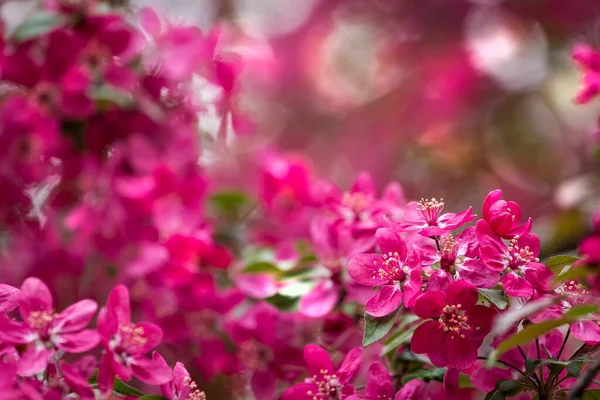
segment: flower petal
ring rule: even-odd
[[[52,296],[47,286],[38,278],[31,277],[26,279],[21,286],[19,311],[24,321],[27,320],[30,312],[35,311],[51,311],[53,308]]]
[[[252,390],[256,400],[271,400],[276,397],[276,388],[277,378],[271,371],[267,370],[264,371],[258,370],[252,374],[251,382],[250,382]]]
[[[330,374],[335,371],[332,359],[331,358],[325,349],[317,345],[307,345],[304,349],[303,354],[307,369],[310,376],[315,375],[320,376],[326,374],[321,371],[326,371]]]
[[[367,302],[366,307],[366,312],[375,317],[382,317],[390,314],[398,309],[402,303],[403,293],[398,285],[388,285],[381,287],[380,291]]]
[[[64,333],[59,335],[55,343],[57,347],[69,353],[80,353],[88,351],[97,346],[100,341],[100,336],[96,330],[81,330],[83,331],[68,333]]]
[[[405,260],[407,255],[407,248],[405,243],[401,237],[396,233],[392,230],[388,228],[379,228],[376,232],[376,240],[381,250],[382,254],[391,254],[398,253],[399,257],[398,258],[401,262]]]
[[[571,325],[571,334],[576,338],[586,343],[591,345],[596,344],[600,342],[600,326],[596,322],[592,321],[577,321]]]
[[[13,310],[18,306],[19,302],[19,289],[9,285],[0,284],[0,313],[8,313]]]
[[[97,302],[90,300],[82,300],[68,307],[60,313],[59,317],[55,320],[51,329],[54,331],[63,332],[71,332],[81,330],[87,325],[94,315],[97,309]]]
[[[13,320],[3,315],[0,315],[0,340],[7,343],[14,344],[26,344],[31,342],[35,338],[35,334],[27,324],[23,322]]]
[[[468,310],[474,307],[478,300],[478,292],[476,287],[472,283],[467,281],[460,280],[454,282],[448,286],[446,293],[447,299],[447,303],[450,305],[456,305],[460,304],[463,310]]]
[[[555,274],[547,267],[543,264],[536,262],[532,262],[523,267],[525,277],[535,288],[540,290],[545,291],[553,289],[553,281]]]
[[[315,393],[319,393],[319,388],[316,384],[312,383],[298,383],[293,386],[285,390],[283,394],[283,400],[313,400],[315,397]]]
[[[358,254],[353,257],[350,260],[348,264],[348,271],[351,277],[356,281],[361,284],[369,286],[382,286],[389,282],[389,280],[380,276],[377,272],[379,268],[379,266],[383,264],[384,260],[381,255],[372,253],[373,254]]]
[[[347,354],[339,368],[337,374],[341,383],[344,384],[350,382],[354,378],[358,371],[361,365],[363,358],[363,349],[360,347],[356,347],[351,350]]]
[[[43,348],[37,348],[36,346],[30,345],[25,352],[21,354],[20,358],[17,362],[17,374],[21,376],[32,376],[43,371],[47,367],[48,361],[54,352]]]
[[[446,341],[445,346],[447,352],[449,364],[461,369],[466,369],[471,367],[475,362],[477,358],[477,346],[471,341],[471,337],[467,334],[464,338],[458,335],[453,335],[454,338]]]
[[[136,378],[145,383],[152,385],[161,385],[166,383],[172,379],[172,372],[165,360],[158,352],[153,352],[151,359],[144,356],[138,357],[134,357],[131,363],[131,370]]]
[[[319,318],[324,316],[330,312],[335,306],[338,300],[338,290],[334,283],[329,278],[318,285],[311,291],[300,299],[299,312],[303,315],[313,318]]]
[[[502,279],[502,284],[507,294],[517,297],[525,297],[527,298],[532,296],[534,289],[530,282],[514,273],[507,273]]]
[[[443,329],[441,324],[437,321],[428,321],[416,328],[411,340],[411,351],[418,354],[423,354],[428,353],[436,349],[440,349],[443,345],[444,341],[446,338],[446,334]]]
[[[390,373],[384,365],[380,362],[374,362],[369,368],[367,376],[367,382],[364,394],[367,399],[391,399],[394,394],[394,385]]]
[[[447,305],[446,296],[443,292],[436,291],[438,292],[427,292],[418,297],[415,302],[414,309],[415,314],[420,317],[424,319],[435,318],[439,317],[442,313],[442,309]]]
[[[118,285],[112,289],[109,295],[107,302],[107,311],[114,314],[119,325],[127,325],[131,322],[130,319],[131,312],[130,309],[130,303],[129,292],[127,288],[123,285]]]

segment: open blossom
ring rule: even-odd
[[[48,288],[43,282],[36,278],[28,278],[23,283],[20,289],[19,302],[19,312],[23,321],[16,321],[4,316],[0,316],[0,339],[6,343],[16,345],[28,345],[27,349],[21,356],[17,365],[18,374],[25,376],[32,375],[39,372],[45,368],[50,357],[55,349],[59,349],[68,353],[81,353],[95,348],[101,339],[95,330],[84,329],[96,312],[97,304],[91,300],[82,300],[68,307],[60,313],[56,312],[53,307],[52,297]]]
[[[431,200],[427,199],[422,199],[418,202],[411,202],[407,204],[404,210],[404,222],[395,222],[388,219],[388,223],[391,228],[399,232],[415,231],[426,237],[439,236],[446,232],[456,229],[468,222],[474,220],[476,216],[472,214],[472,207],[457,214],[451,213],[442,214],[444,207],[444,203],[443,199],[432,198]]]
[[[395,390],[394,389],[394,384],[390,373],[384,365],[380,362],[374,362],[369,368],[367,376],[366,386],[362,395],[354,395],[347,398],[347,400],[390,400],[394,399]]]
[[[0,313],[7,313],[13,310],[18,306],[19,302],[19,289],[13,287],[9,285],[0,284]]]
[[[455,238],[451,235],[442,236],[439,241],[440,246],[439,250],[429,245],[418,247],[417,250],[421,257],[423,267],[428,268],[429,276],[426,291],[444,291],[449,284],[453,282],[455,278],[462,279],[472,282],[477,287],[489,288],[497,284],[499,279],[499,273],[493,272],[487,269],[479,258],[478,245],[475,229],[474,227],[469,227]],[[438,269],[433,269],[432,266],[438,262]]]
[[[173,380],[161,386],[161,390],[164,396],[169,400],[205,400],[206,398],[205,394],[198,388],[196,384],[191,378],[189,373],[183,364],[178,361],[173,369]]]
[[[283,395],[283,400],[302,400],[306,399],[321,400],[330,400],[343,399],[353,394],[355,390],[351,383],[357,372],[362,361],[363,353],[362,348],[355,348],[348,353],[339,368],[336,370],[332,360],[328,353],[322,347],[315,345],[309,345],[304,348],[304,358],[309,376],[303,383],[299,383],[286,390]]]
[[[506,239],[510,239],[518,235],[522,236],[528,233],[531,229],[532,221],[530,217],[523,225],[519,226],[521,215],[520,207],[515,202],[502,200],[502,191],[498,189],[489,193],[485,199],[483,204],[482,217],[489,225],[491,230],[499,236]]]
[[[509,245],[505,244],[490,228],[487,222],[480,220],[477,224],[477,235],[480,245],[480,257],[486,267],[493,271],[506,273],[502,278],[502,285],[508,294],[517,297],[530,297],[534,294],[534,290],[545,291],[550,289],[554,273],[543,264],[539,263],[540,238],[531,233],[522,236],[517,235],[511,239]]]
[[[161,343],[163,335],[162,330],[156,325],[149,323],[142,323],[136,324],[131,322],[130,302],[128,289],[122,285],[118,285],[110,292],[106,306],[101,309],[98,316],[98,330],[102,338],[102,344],[105,351],[100,364],[98,378],[99,388],[105,392],[111,389],[115,375],[125,381],[127,381],[134,377],[147,384],[158,385],[164,384],[171,380],[171,371],[163,358],[157,352],[153,352],[151,360],[144,355]]]
[[[411,340],[411,350],[418,354],[426,354],[436,366],[443,367],[450,365],[462,369],[469,368],[476,360],[479,346],[490,330],[492,320],[495,312],[487,307],[476,305],[478,298],[478,290],[472,283],[464,281],[456,281],[448,286],[446,292],[427,292],[418,297],[415,303],[414,311],[417,316],[428,320],[417,328]]]
[[[378,293],[369,300],[366,305],[366,312],[376,317],[384,316],[393,312],[404,302],[406,307],[412,307],[416,298],[421,292],[421,269],[419,257],[414,253],[409,254],[406,245],[400,236],[388,228],[379,228],[376,233],[376,239],[382,254],[358,254],[351,259],[348,265],[348,269],[351,277],[361,284],[381,288]]]

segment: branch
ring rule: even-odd
[[[572,388],[566,400],[582,400],[584,392],[586,389],[592,382],[600,371],[600,360],[597,360],[587,369],[584,375],[579,378]]]

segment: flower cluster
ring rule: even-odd
[[[144,7],[134,21],[102,1],[47,1],[0,42],[0,190],[0,399],[79,399],[142,398],[204,400],[203,387],[214,391],[214,398],[255,398],[259,400],[361,400],[474,399],[486,392],[491,399],[562,399],[589,388],[600,365],[595,354],[600,343],[599,217],[594,217],[593,232],[579,245],[579,256],[557,256],[542,260],[540,239],[515,202],[504,200],[501,190],[491,191],[480,206],[457,209],[439,197],[408,202],[400,183],[392,182],[380,191],[369,173],[361,173],[345,188],[319,176],[304,156],[263,149],[248,158],[240,183],[212,164],[207,154],[229,152],[232,128],[241,142],[255,126],[240,105],[241,77],[247,60],[227,49],[228,26],[215,26],[210,32],[160,19],[154,10]],[[583,66],[585,87],[577,101],[590,101],[598,92],[600,54],[586,46],[575,49],[575,59]],[[202,132],[208,108],[219,116],[218,133]],[[209,85],[220,94],[209,102],[197,94],[198,85]]]
[[[183,364],[177,363],[173,371],[160,354],[154,350],[150,358],[145,355],[159,345],[164,337],[161,328],[151,323],[132,323],[128,288],[121,285],[116,287],[110,292],[106,306],[99,311],[96,323],[98,329],[86,329],[96,313],[97,302],[87,299],[76,302],[59,313],[54,308],[52,296],[47,286],[39,279],[31,277],[26,279],[19,289],[6,285],[2,285],[3,294],[0,308],[3,312],[0,316],[0,339],[2,375],[1,393],[3,398],[53,398],[60,399],[74,397],[91,400],[102,394],[114,393],[126,394],[129,387],[123,383],[134,378],[161,391],[168,400],[200,400],[206,398],[191,379]],[[101,360],[90,352],[101,344],[102,349]],[[20,319],[11,318],[17,311]]]

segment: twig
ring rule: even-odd
[[[560,358],[567,342],[570,335],[570,325],[568,329],[564,339],[561,347],[559,351],[557,356],[557,360],[560,360]]]
[[[586,389],[592,382],[600,371],[600,360],[598,360],[593,363],[590,366],[586,371],[585,374],[580,377],[573,386],[566,400],[582,400],[584,392]]]
[[[531,377],[521,370],[515,366],[507,362],[505,362],[501,360],[495,360],[495,362],[497,362],[506,366],[516,371],[522,375],[526,378],[528,378],[531,383],[537,388],[539,386],[533,380]],[[486,357],[477,357],[478,360],[488,360],[488,358]]]

